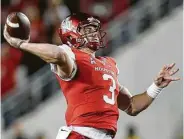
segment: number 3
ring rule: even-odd
[[[106,95],[103,96],[104,101],[109,104],[114,105],[115,103],[115,92],[114,92],[116,88],[116,84],[114,79],[111,75],[105,74],[103,76],[104,81],[105,80],[111,79],[112,81],[112,86],[110,86],[109,90],[112,94],[112,97],[110,98]]]

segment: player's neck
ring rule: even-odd
[[[95,57],[95,51],[92,50],[88,48],[84,48],[80,49],[81,51],[91,55]]]

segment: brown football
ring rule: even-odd
[[[23,39],[25,40],[29,38],[30,32],[30,22],[27,16],[24,14],[20,12],[12,12],[14,13],[10,13],[7,18],[6,23],[7,27],[7,31],[11,37],[13,37]]]

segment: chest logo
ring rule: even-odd
[[[91,65],[92,64],[96,64],[96,60],[95,62],[94,58],[91,57],[90,60]]]

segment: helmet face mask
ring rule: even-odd
[[[74,15],[68,17],[64,20],[63,21],[59,30],[59,35],[61,39],[61,40],[64,44],[68,44],[69,46],[74,47],[78,49],[82,48],[87,47],[95,51],[99,49],[104,47],[103,40],[104,37],[106,33],[101,30],[101,24],[99,20],[89,15],[82,13]]]
[[[90,49],[97,50],[100,48],[104,47],[103,40],[104,35],[105,37],[105,32],[103,36],[102,34],[104,32],[100,30],[101,28],[101,26],[97,23],[93,22],[95,23],[84,24],[86,25],[80,26],[79,33],[80,34],[82,39],[85,41],[84,46],[85,47],[89,47]]]

